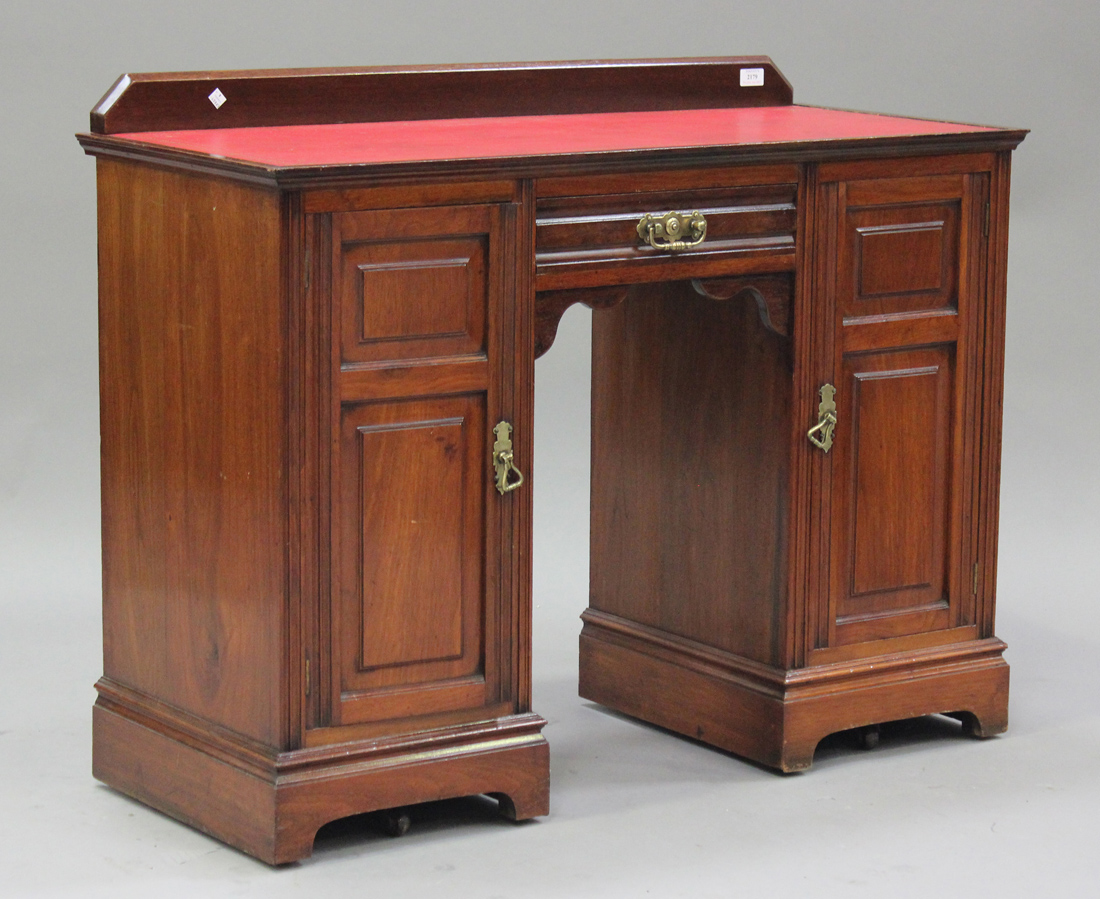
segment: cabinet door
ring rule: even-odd
[[[973,561],[974,469],[977,445],[975,335],[980,295],[985,176],[966,173],[839,181],[823,187],[824,207],[836,223],[835,266],[828,277],[833,345],[831,364],[838,421],[834,445],[827,459],[828,582],[827,607],[819,617],[818,647],[832,647],[949,631],[963,640],[974,622],[970,569]],[[883,651],[883,644],[870,643],[869,651]]]
[[[484,205],[339,213],[332,216],[332,286],[335,381],[331,517],[332,570],[329,669],[329,724],[342,725],[409,719],[451,721],[484,717],[510,694],[505,679],[513,648],[508,635],[512,612],[499,571],[514,552],[505,529],[504,511],[513,497],[497,494],[491,474],[492,426],[505,417],[502,333],[511,316],[504,303],[504,235],[509,223],[507,207]]]

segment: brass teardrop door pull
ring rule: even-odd
[[[807,432],[807,438],[816,446],[828,454],[832,445],[837,419],[836,407],[834,401],[836,390],[833,385],[826,383],[819,390],[821,400],[818,410],[818,423]]]
[[[502,495],[516,489],[522,485],[524,479],[522,474],[514,464],[511,438],[512,428],[511,424],[505,421],[501,421],[492,429],[497,438],[493,448],[492,461],[495,477],[495,485],[498,492]]]
[[[707,231],[707,223],[703,214],[697,211],[689,214],[670,212],[663,215],[648,213],[643,215],[637,226],[637,233],[644,242],[656,249],[670,251],[678,251],[698,246],[705,239]]]

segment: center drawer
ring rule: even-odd
[[[724,178],[714,177],[674,190],[646,190],[646,179],[564,179],[540,183],[536,224],[536,290],[549,290],[793,270],[797,221],[797,170],[770,166],[755,184],[752,170],[741,170]],[[777,173],[788,177],[768,183]]]

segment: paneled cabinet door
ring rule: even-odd
[[[503,509],[513,498],[496,493],[492,473],[493,427],[504,415],[501,341],[505,318],[504,235],[512,220],[508,206],[480,205],[338,213],[332,216],[332,290],[335,393],[331,515],[332,561],[328,724],[341,725],[416,719],[411,727],[492,717],[509,697],[511,608],[499,573],[512,550],[505,536]]]
[[[833,348],[823,373],[835,387],[836,439],[823,463],[828,575],[818,616],[817,649],[826,651],[863,643],[871,654],[899,647],[937,631],[936,641],[973,637],[974,607],[970,573],[974,560],[975,469],[979,447],[976,332],[982,304],[983,228],[986,213],[987,175],[950,172],[909,177],[842,180],[822,185],[820,197],[826,215],[835,225],[831,270],[825,280]]]

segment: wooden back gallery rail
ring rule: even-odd
[[[548,813],[548,747],[530,705],[533,359],[551,346],[560,316],[574,302],[593,308],[591,596],[581,635],[581,696],[786,772],[807,768],[823,735],[899,718],[947,712],[984,737],[1007,727],[1008,668],[993,632],[1010,153],[1027,132],[793,105],[791,87],[766,57],[386,69],[214,72],[123,76],[96,107],[81,146],[97,158],[102,452],[104,670],[94,714],[94,776],[271,864],[308,857],[318,827],[338,817],[460,795],[489,794],[515,819]]]

